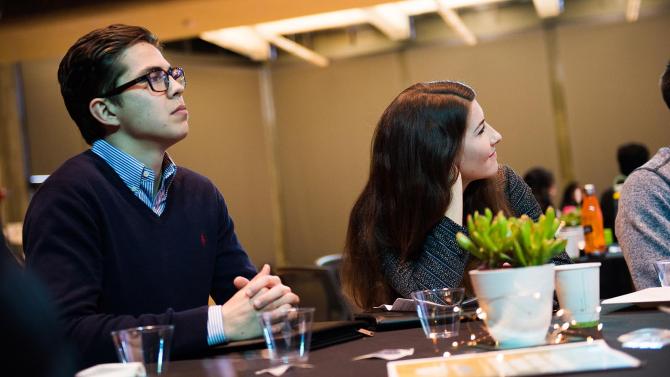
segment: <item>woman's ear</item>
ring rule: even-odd
[[[455,156],[453,162],[454,160],[454,166],[460,173],[462,163],[463,163],[464,154],[462,150],[462,148]]]
[[[118,127],[121,124],[116,114],[118,106],[112,103],[109,99],[101,98],[95,98],[90,101],[89,106],[89,110],[91,114],[97,121],[106,126]]]

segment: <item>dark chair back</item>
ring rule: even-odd
[[[315,266],[308,266],[304,267],[281,267],[277,269],[277,274],[285,285],[291,287],[292,291],[300,296],[300,306],[307,307],[315,307],[314,321],[321,321],[351,320],[352,316],[351,310],[346,300],[343,296],[340,289],[336,273],[333,269]]]
[[[322,256],[315,261],[316,266],[327,268],[333,271],[337,284],[339,290],[341,286],[340,274],[340,270],[342,259],[342,254],[330,254]]]

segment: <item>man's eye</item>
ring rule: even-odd
[[[165,73],[161,71],[157,71],[150,74],[148,78],[152,83],[157,83],[163,81],[164,81]]]

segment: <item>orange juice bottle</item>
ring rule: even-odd
[[[600,206],[597,198],[595,194],[595,188],[593,184],[587,184],[584,186],[585,192],[585,196],[582,203],[581,220],[584,231],[585,245],[585,254],[596,254],[603,253],[606,249],[603,225],[603,218]]]

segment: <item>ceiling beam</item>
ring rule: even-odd
[[[217,45],[223,48],[234,51],[240,54],[247,56],[251,59],[257,61],[265,61],[270,59],[270,45],[267,40],[262,37],[253,27],[247,26],[242,26],[238,27],[228,28],[205,32],[199,35],[201,39]]]
[[[563,10],[563,0],[533,0],[534,5],[539,16],[542,18],[557,17]]]
[[[271,43],[279,48],[296,56],[320,67],[326,67],[331,62],[327,58],[287,38],[264,30],[260,27],[255,27],[256,31],[264,38]]]
[[[639,17],[641,0],[628,0],[627,4],[626,9],[625,17],[628,22],[633,22],[637,21]]]
[[[112,5],[94,5],[9,21],[3,21],[0,25],[0,62],[12,62],[35,59],[61,57],[76,40],[89,31],[115,23],[123,23],[147,27],[164,41],[184,39],[196,37],[202,32],[229,27],[248,25],[324,12],[329,12],[343,9],[374,6],[389,0],[312,0],[306,1],[284,0],[170,0],[158,2],[122,2]]]
[[[387,5],[380,5],[367,9],[369,20],[370,23],[386,35],[390,39],[396,41],[409,39],[412,32],[408,15],[393,5],[385,4]]]
[[[447,25],[451,27],[461,38],[467,45],[473,45],[477,44],[477,39],[473,32],[468,28],[457,13],[452,9],[445,6],[446,1],[442,0],[439,3],[438,13]]]

